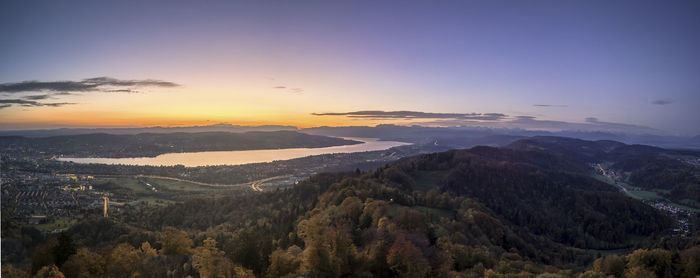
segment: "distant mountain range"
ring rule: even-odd
[[[237,133],[253,131],[297,131],[298,128],[291,126],[273,125],[251,126],[247,126],[224,124],[214,124],[216,125],[180,127],[162,127],[124,128],[69,128],[49,129],[27,130],[0,130],[0,136],[14,136],[37,137],[42,137],[66,135],[74,135],[98,133],[116,134],[162,133],[169,133],[184,132],[188,133],[205,132],[233,132]]]
[[[639,144],[652,145],[666,148],[683,149],[700,149],[700,136],[691,137],[651,135],[647,134],[634,134],[614,133],[598,131],[582,131],[572,130],[550,131],[515,129],[506,129],[471,127],[433,127],[386,125],[379,125],[375,127],[359,126],[333,127],[318,127],[301,129],[302,132],[318,135],[349,137],[369,137],[387,140],[403,141],[417,143],[434,143],[446,145],[455,148],[466,148],[479,145],[502,146],[522,138],[536,136],[551,136],[568,137],[586,140],[612,140],[630,144]]]
[[[47,136],[75,135],[101,133],[120,135],[146,133],[169,133],[228,132],[239,133],[253,131],[298,131],[310,134],[341,137],[361,137],[400,141],[422,144],[432,143],[455,148],[466,148],[478,145],[503,146],[516,140],[534,136],[555,136],[576,138],[586,140],[612,140],[630,144],[642,144],[677,149],[700,149],[700,135],[692,137],[617,133],[598,131],[584,131],[572,130],[552,131],[499,128],[469,127],[436,127],[385,125],[369,126],[317,127],[300,129],[293,126],[274,125],[252,126],[245,126],[225,124],[183,127],[108,128],[71,128],[28,130],[10,130],[0,131],[0,136],[49,137]]]
[[[0,151],[28,154],[40,154],[85,157],[152,157],[163,153],[180,152],[220,151],[247,150],[289,148],[308,148],[338,146],[342,145],[357,144],[362,142],[339,138],[307,134],[294,131],[251,131],[242,133],[222,132],[207,132],[187,133],[183,132],[163,133],[115,134],[98,133],[41,137],[0,136]]]

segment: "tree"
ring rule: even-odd
[[[28,278],[30,277],[29,273],[26,272],[20,269],[16,268],[12,265],[8,264],[6,264],[1,266],[1,277],[23,278]]]
[[[58,243],[56,238],[50,238],[43,244],[37,247],[34,251],[32,255],[32,273],[37,273],[42,267],[55,264],[56,262],[56,257],[54,251],[55,248]]]
[[[76,248],[73,243],[72,239],[69,235],[65,233],[61,233],[58,238],[58,244],[54,247],[53,252],[55,256],[56,266],[61,267],[63,263],[67,261],[70,256],[76,253]]]
[[[151,247],[150,243],[146,241],[142,243],[140,248],[139,250],[141,254],[140,255],[144,258],[154,257],[157,256],[157,250]]]
[[[255,278],[255,276],[252,270],[247,269],[241,266],[235,266],[234,269],[234,277],[239,278]]]
[[[424,257],[421,251],[401,234],[399,234],[390,249],[387,255],[387,262],[391,269],[401,277],[413,277],[417,278],[426,277],[430,270],[430,266],[428,262]]]
[[[287,251],[280,249],[278,249],[271,253],[270,258],[270,265],[267,271],[267,277],[292,277],[298,269],[300,267],[301,261],[298,257],[294,256]]]
[[[62,272],[69,277],[86,277],[84,278],[104,276],[105,260],[101,255],[90,251],[86,248],[80,248],[77,252],[68,259],[61,268]]]
[[[232,277],[231,269],[232,263],[224,256],[224,252],[216,248],[216,241],[210,237],[209,237],[203,241],[203,246],[195,248],[192,258],[192,266],[199,271],[200,277],[205,278]]]
[[[111,277],[131,277],[132,273],[136,270],[136,267],[140,259],[140,252],[130,245],[125,243],[123,243],[116,246],[112,251],[109,257],[110,258],[109,262],[107,266],[107,271]]]
[[[192,240],[189,237],[186,232],[180,230],[174,227],[165,227],[163,231],[158,236],[158,242],[161,246],[160,253],[166,255],[187,255],[191,253],[191,247],[193,244]]]
[[[612,277],[600,272],[592,270],[589,270],[577,276],[577,278],[607,278]]]
[[[627,256],[628,262],[628,267],[632,268],[637,267],[644,268],[653,271],[656,276],[661,277],[665,277],[668,271],[670,273],[672,267],[671,252],[666,250],[660,249],[647,250],[645,249],[639,249],[630,254]]]
[[[700,246],[695,246],[688,249],[684,250],[680,253],[680,259],[683,266],[683,275],[687,277],[694,277],[700,273]]]
[[[642,267],[635,267],[628,269],[625,273],[625,277],[628,278],[657,278],[657,276],[653,272]],[[664,276],[659,276],[662,277]]]
[[[615,255],[608,256],[596,259],[593,264],[593,270],[609,275],[612,275],[616,277],[621,277],[624,275],[625,267],[626,263],[624,257],[619,256]]]
[[[64,274],[62,273],[56,265],[48,265],[50,266],[45,266],[40,269],[34,277],[35,278],[65,278]]]

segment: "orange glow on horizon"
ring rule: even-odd
[[[374,126],[380,124],[401,124],[405,122],[382,120],[351,119],[340,117],[336,117],[305,115],[300,115],[277,118],[268,117],[257,119],[252,119],[248,117],[232,118],[175,117],[171,118],[163,117],[140,117],[135,115],[95,114],[88,115],[79,114],[58,118],[53,116],[51,120],[33,119],[23,119],[15,121],[0,120],[0,129],[33,129],[56,128],[69,128],[73,127],[80,128],[131,128],[205,126],[219,124],[226,124],[244,126],[257,126],[270,125],[293,126],[299,128],[306,128],[324,126]]]

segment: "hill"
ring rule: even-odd
[[[63,237],[45,239],[27,227],[21,227],[3,217],[3,255],[21,265],[21,255],[32,249],[32,270],[36,272],[46,265],[56,263],[63,272],[107,275],[136,274],[151,277],[171,276],[180,277],[218,273],[224,277],[253,275],[271,277],[529,277],[542,274],[558,277],[573,277],[596,263],[590,273],[634,277],[645,273],[662,277],[693,277],[700,270],[693,262],[700,257],[697,234],[690,237],[672,237],[670,231],[674,220],[666,213],[625,195],[609,184],[596,179],[590,166],[599,157],[626,157],[631,154],[658,155],[659,150],[607,141],[597,142],[560,138],[531,138],[516,142],[506,148],[481,147],[415,156],[364,173],[360,172],[316,175],[292,187],[269,192],[193,198],[175,204],[126,206],[111,219],[89,217],[69,229]],[[674,250],[639,250],[624,256],[633,249],[660,246]],[[625,257],[613,255],[597,260],[601,253],[621,254]],[[120,264],[126,255],[130,264]]]
[[[613,141],[590,141],[561,137],[533,137],[511,143],[508,148],[516,150],[537,150],[547,152],[555,156],[575,162],[581,167],[590,167],[593,163],[605,168],[611,181],[628,189],[640,188],[686,206],[700,208],[700,152],[687,150],[672,150],[643,145],[628,145]]]
[[[254,131],[259,131],[263,132],[270,131],[298,131],[297,127],[289,126],[274,125],[252,126],[245,126],[226,124],[217,124],[201,126],[169,127],[136,127],[114,128],[69,128],[47,129],[25,130],[0,130],[0,136],[14,136],[37,137],[44,137],[68,135],[75,135],[101,133],[120,135],[128,134],[151,133],[170,133],[185,132],[189,133],[210,132],[231,132],[240,133]]]
[[[173,133],[143,133],[132,135],[118,135],[102,133],[29,138],[18,136],[8,136],[0,137],[0,149],[9,152],[18,152],[39,153],[51,155],[60,155],[76,157],[150,157],[165,153],[180,152],[223,151],[265,149],[325,147],[362,143],[361,142],[317,135],[312,135],[291,131],[256,132],[234,133],[227,132]]]

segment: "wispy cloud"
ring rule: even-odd
[[[94,78],[89,78],[78,81],[28,81],[0,84],[0,94],[4,94],[5,98],[0,100],[0,109],[10,107],[14,105],[28,107],[38,107],[43,106],[56,107],[65,105],[76,104],[72,102],[42,102],[42,100],[58,98],[70,95],[77,95],[89,92],[118,93],[139,93],[142,88],[152,87],[159,88],[170,88],[179,87],[180,85],[172,82],[152,79],[132,80],[125,80],[108,77],[98,77]],[[43,94],[28,95],[29,93],[43,92]]]
[[[40,106],[57,107],[67,105],[75,104],[76,103],[62,102],[56,102],[50,103],[40,102],[32,100],[20,99],[0,99],[0,109],[7,108],[13,105],[17,105],[25,107],[42,107]]]
[[[358,118],[376,120],[381,122],[384,121],[410,120],[409,124],[414,125],[452,127],[476,127],[499,128],[517,128],[533,130],[540,130],[559,131],[563,130],[578,131],[603,131],[617,133],[652,134],[659,134],[661,131],[648,127],[637,125],[602,121],[597,118],[592,117],[584,119],[584,122],[570,122],[553,120],[539,119],[537,117],[528,115],[511,116],[501,113],[435,113],[412,111],[379,111],[369,110],[367,111],[343,112],[313,113],[311,115],[322,116],[342,116],[350,118]]]
[[[533,104],[533,106],[538,107],[568,107],[568,105],[552,104]]]
[[[44,95],[33,95],[21,97],[24,99],[33,100],[41,100],[50,98],[51,96],[47,94],[42,94]]]
[[[64,93],[79,92],[117,92],[121,90],[128,90],[133,91],[137,88],[144,87],[158,87],[167,88],[178,87],[181,85],[171,82],[153,79],[135,80],[124,80],[108,77],[97,77],[85,79],[78,81],[51,81],[47,82],[34,80],[12,83],[4,83],[0,84],[0,93],[7,93],[43,92],[60,92]]]
[[[651,102],[651,104],[658,105],[667,105],[673,103],[673,100],[669,99],[658,99],[660,100],[655,100]]]
[[[507,117],[507,115],[500,113],[435,113],[412,111],[390,111],[369,110],[365,111],[344,112],[338,113],[339,112],[320,113],[312,113],[312,115],[319,116],[344,116],[352,118],[392,119],[454,119],[467,120],[490,121],[495,121],[503,119]]]
[[[296,94],[300,94],[304,92],[304,89],[300,88],[292,88],[287,86],[283,86],[282,85],[278,86],[274,86],[273,89],[282,90],[283,90],[290,93]]]

